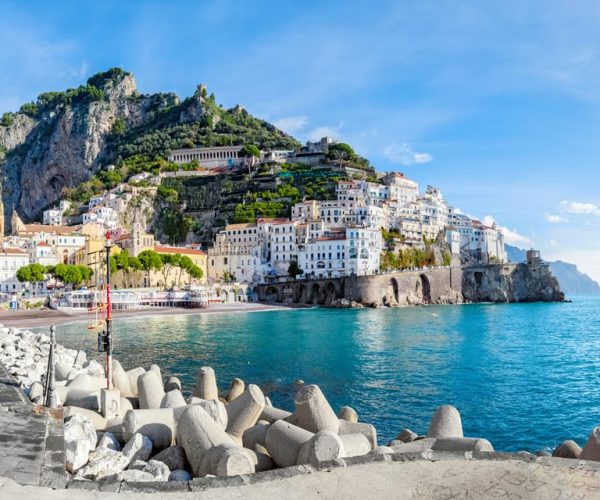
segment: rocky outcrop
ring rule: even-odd
[[[559,302],[564,300],[564,295],[557,280],[552,273],[548,265],[542,264],[517,264],[474,266],[463,271],[463,295],[466,302]]]

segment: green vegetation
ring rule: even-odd
[[[258,147],[253,144],[248,144],[244,145],[239,154],[242,157],[254,157],[259,158],[260,156],[260,151]]]
[[[432,266],[436,265],[434,252],[432,248],[420,249],[415,247],[399,250],[397,253],[389,250],[383,253],[381,259],[380,268],[385,271],[394,270],[401,270],[411,268],[419,268]]]
[[[153,270],[162,272],[163,276],[163,284],[168,287],[167,280],[172,269],[179,268],[179,272],[177,280],[177,286],[179,286],[184,271],[187,272],[190,278],[190,285],[192,279],[201,279],[203,276],[203,270],[193,262],[188,256],[179,254],[160,254],[152,250],[146,250],[141,252],[137,260],[139,266],[136,270],[144,270],[147,274],[147,280],[149,283],[149,273]],[[128,255],[122,259],[135,259],[135,257],[130,257]]]
[[[347,144],[343,143],[338,143],[328,146],[327,158],[331,161],[340,165],[370,172],[373,177],[375,172],[374,168],[370,165],[368,160],[356,154],[354,150]]]
[[[120,80],[126,76],[130,76],[131,74],[118,67],[113,67],[106,71],[94,75],[88,79],[87,83],[89,86],[93,86],[97,88],[102,88],[107,84],[105,83]]]
[[[33,284],[39,282],[44,281],[46,272],[46,268],[42,265],[37,263],[33,263],[22,267],[17,270],[16,276],[19,282],[24,282]]]
[[[69,285],[73,288],[79,287],[83,282],[87,282],[91,278],[93,271],[86,266],[74,265],[61,263],[54,266],[47,266],[45,269],[45,274],[61,282],[65,285]]]
[[[0,121],[0,126],[9,127],[13,124],[14,120],[14,116],[13,114],[9,112],[4,112],[6,113],[3,113],[1,118]]]
[[[297,260],[296,261],[295,259],[291,261],[287,271],[289,276],[291,276],[294,280],[298,276],[303,274],[304,272],[299,266]]]
[[[234,223],[254,222],[258,218],[283,217],[287,215],[284,204],[276,202],[272,202],[256,202],[248,204],[239,204],[235,206],[233,220]]]

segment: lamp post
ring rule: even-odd
[[[112,357],[112,319],[111,296],[110,292],[111,280],[110,256],[112,245],[110,231],[107,231],[106,236],[106,242],[104,247],[106,252],[106,328],[104,332],[98,332],[98,348],[99,352],[106,352],[106,389],[111,389],[112,385],[111,367]]]

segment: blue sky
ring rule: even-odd
[[[252,113],[271,121],[302,140],[328,134],[351,144],[380,170],[401,170],[424,186],[431,183],[441,188],[450,203],[475,216],[495,220],[506,229],[507,240],[522,247],[539,247],[545,257],[571,261],[600,281],[600,3],[592,1],[382,1],[374,2],[340,1],[126,1],[0,1],[0,111],[14,110],[42,92],[76,86],[93,74],[116,65],[135,73],[140,92],[174,91],[181,96],[191,95],[199,82],[206,83],[225,107],[241,103]]]

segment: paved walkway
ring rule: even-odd
[[[575,460],[571,461],[571,466],[563,464],[556,466],[534,461],[508,460],[444,460],[438,461],[419,460],[403,462],[377,462],[297,475],[291,477],[247,484],[250,478],[240,478],[238,485],[218,488],[197,487],[193,481],[188,492],[150,491],[151,486],[122,484],[117,490],[87,491],[78,489],[52,490],[21,486],[9,480],[0,479],[0,498],[25,500],[84,499],[100,498],[163,499],[279,499],[283,498],[287,500],[320,498],[329,499],[428,499],[441,500],[470,498],[474,499],[557,500],[592,500],[600,498],[600,468],[588,468],[589,463],[583,465]]]
[[[33,485],[45,485],[53,487],[64,487],[65,476],[64,465],[64,446],[61,421],[42,414],[35,413],[31,403],[22,392],[17,383],[4,367],[0,364],[0,475],[14,480],[22,484]]]

